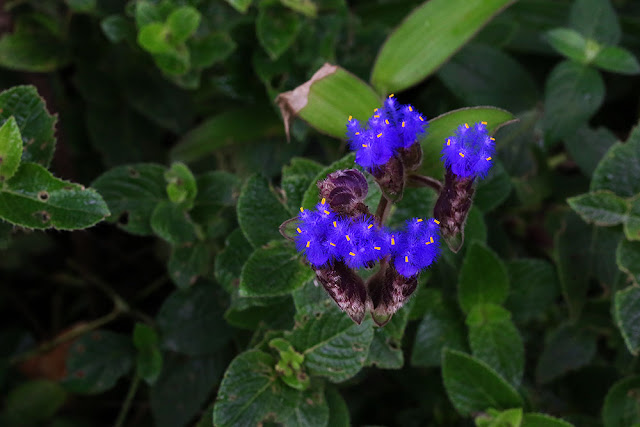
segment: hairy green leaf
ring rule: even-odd
[[[636,375],[622,379],[613,385],[607,393],[602,411],[602,419],[605,427],[625,427],[638,425],[640,422],[640,404],[637,398],[637,394],[640,390],[640,376]]]
[[[0,127],[0,183],[3,183],[12,177],[18,169],[22,155],[22,139],[19,128],[13,115]]]
[[[594,39],[601,43],[614,45],[617,44],[621,37],[621,30],[617,15],[609,0],[577,0],[572,4],[569,21],[572,28],[578,31],[586,38]]]
[[[640,65],[634,54],[627,50],[616,46],[604,46],[599,51],[592,63],[596,66],[605,70],[622,74],[637,75],[640,71]]]
[[[204,277],[209,270],[209,266],[211,262],[211,254],[207,245],[201,242],[181,246],[177,246],[173,247],[167,268],[172,279],[179,288],[185,288],[193,285],[199,277]]]
[[[553,306],[555,300],[559,293],[559,285],[556,271],[551,263],[543,259],[523,258],[508,262],[507,267],[510,284],[510,292],[505,304],[517,323],[523,323],[542,318],[545,312]]]
[[[547,383],[565,374],[570,371],[578,369],[589,363],[595,354],[597,337],[596,333],[587,329],[574,325],[568,324],[564,324],[549,333],[543,350],[538,361],[536,369],[536,377],[539,383]]]
[[[151,385],[155,383],[161,372],[163,363],[162,355],[158,345],[158,336],[155,330],[149,326],[142,323],[136,323],[133,335],[133,341],[134,345],[138,351],[136,360],[137,374]]]
[[[460,305],[464,312],[468,313],[472,309],[474,305],[490,303],[497,304],[501,304],[506,300],[509,289],[509,281],[505,265],[502,261],[493,251],[479,243],[473,241],[468,249],[460,272],[458,296]]]
[[[256,33],[259,42],[273,61],[283,54],[291,45],[295,40],[302,26],[302,22],[300,18],[297,14],[290,10],[281,6],[274,5],[269,2],[260,2],[258,9],[258,16],[256,22]]]
[[[632,354],[637,355],[640,350],[640,287],[636,284],[616,292],[614,300],[614,317],[629,350]],[[640,259],[640,250],[637,257]]]
[[[24,381],[9,392],[5,399],[4,414],[3,420],[10,426],[29,426],[42,425],[60,409],[67,399],[67,394],[63,388],[55,382],[43,379]]]
[[[242,267],[254,250],[240,229],[234,229],[226,239],[224,249],[216,255],[214,269],[216,279],[228,293],[233,293],[239,286]]]
[[[169,201],[161,201],[156,206],[151,216],[150,221],[151,227],[154,233],[163,239],[173,244],[183,244],[193,242],[197,239],[200,233],[196,225],[182,206],[173,203]]]
[[[190,6],[183,6],[176,9],[167,17],[166,24],[170,32],[171,36],[170,38],[172,43],[177,44],[183,43],[185,41],[198,29],[202,16],[198,10]]]
[[[610,191],[607,190],[588,193],[567,199],[568,204],[579,214],[584,221],[600,226],[610,226],[620,224],[626,221],[629,204],[626,200],[617,196]]]
[[[569,28],[556,28],[546,33],[546,38],[554,49],[568,58],[581,63],[587,62],[586,51],[587,40],[578,32]]]

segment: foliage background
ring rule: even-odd
[[[422,1],[269,0],[134,0],[5,0],[0,17],[0,88],[35,85],[49,112],[57,115],[55,153],[49,167],[56,177],[93,187],[112,212],[106,221],[78,232],[38,231],[0,206],[0,217],[27,227],[1,222],[0,353],[1,425],[27,426],[152,425],[165,426],[212,425],[214,401],[218,425],[255,425],[263,419],[288,425],[565,425],[561,420],[526,414],[545,413],[580,426],[628,426],[640,422],[638,369],[640,290],[640,130],[632,131],[638,120],[640,32],[640,3],[629,0],[518,0],[483,26],[471,16],[456,17],[457,2],[436,2],[446,23],[477,33],[470,42],[453,43],[447,33],[418,58],[433,58],[433,69],[418,68],[418,79],[398,83],[396,97],[419,108],[430,119],[463,106],[491,105],[508,111],[520,120],[496,132],[499,164],[479,188],[467,225],[465,246],[457,255],[446,251],[437,266],[421,276],[418,292],[384,329],[354,325],[311,281],[312,275],[276,231],[312,193],[316,175],[354,164],[343,142],[326,134],[333,125],[309,113],[293,123],[288,144],[274,97],[307,81],[326,62],[337,64],[384,94],[391,84],[378,54],[386,39]],[[429,189],[411,190],[397,207],[391,222],[430,214],[436,195]],[[300,370],[311,377],[310,387],[301,392],[284,382],[274,366],[296,353],[305,355]],[[45,114],[32,90],[12,88],[35,104],[11,106],[3,99],[2,124],[12,115]],[[283,336],[294,348],[279,351],[268,343]],[[411,41],[418,48],[437,35],[417,33]],[[29,143],[29,127],[20,129],[24,143]],[[398,73],[407,64],[386,64]],[[331,94],[350,102],[346,91]],[[244,397],[256,399],[243,408]]]

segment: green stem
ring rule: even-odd
[[[126,397],[124,401],[114,425],[114,427],[121,427],[123,426],[132,403],[138,388],[140,381],[140,376],[136,373],[132,381]]]
[[[438,192],[438,193],[442,191],[443,185],[439,180],[427,176],[412,174],[408,176],[408,181],[414,186],[424,187],[428,187],[432,188]]]
[[[382,226],[386,220],[388,215],[390,211],[391,205],[386,197],[383,192],[376,211],[376,222],[378,226]]]

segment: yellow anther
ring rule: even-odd
[[[304,208],[302,207],[300,207],[300,212],[304,212]]]
[[[450,146],[450,139],[448,139],[447,142],[447,146]]]
[[[350,241],[351,240],[349,236],[347,235],[345,235],[347,241]]]
[[[402,127],[405,127],[405,123],[404,120],[402,123]]]
[[[303,231],[298,227],[297,229],[298,233],[301,233]]]
[[[430,243],[434,243],[433,237],[430,237]]]
[[[373,224],[370,224],[367,228],[369,229],[373,227]]]
[[[306,245],[307,248],[311,247],[310,246],[310,241],[308,241]]]
[[[357,132],[356,131],[355,135],[359,135],[361,133]]]
[[[381,116],[378,115],[374,115],[374,118],[378,118]]]
[[[421,222],[424,220],[420,218],[416,220],[418,221],[416,222]]]
[[[424,120],[420,115],[419,118],[421,121],[425,121]]]
[[[353,117],[350,115],[348,120],[351,121]]]
[[[333,223],[334,227],[338,228],[337,227],[337,221],[334,221]]]
[[[435,219],[434,218],[434,222],[437,224],[440,224],[440,221],[439,221]]]
[[[385,122],[388,126],[389,122],[388,119],[385,119]]]
[[[335,247],[336,245],[334,243],[330,242],[330,245]]]
[[[380,138],[382,135],[382,133],[381,133],[377,135],[377,138]]]
[[[364,148],[367,148],[368,147],[367,144],[362,144],[363,149]]]
[[[405,256],[405,262],[408,263],[409,261],[408,260],[408,256]]]
[[[411,106],[409,106],[409,111],[412,112],[413,110]]]
[[[395,242],[393,234],[391,237],[391,244],[394,245],[395,245]]]
[[[374,247],[375,250],[381,250],[381,247]]]
[[[486,125],[487,125],[487,122],[486,121],[482,121],[481,124]]]
[[[322,198],[321,200],[321,204],[324,205],[326,201],[326,198]]]
[[[323,212],[328,215],[329,214],[331,213],[327,210],[324,210]]]
[[[394,94],[390,94],[389,97],[390,98],[394,97]]]
[[[495,141],[495,138],[491,137],[490,139],[491,141]]]
[[[488,161],[492,159],[492,157],[487,157],[486,160]]]
[[[378,110],[378,108],[376,108],[372,111],[377,112]]]
[[[459,153],[460,156],[464,158],[465,157],[463,153]]]
[[[468,130],[469,126],[468,123],[465,123],[465,126]]]
[[[349,255],[353,256],[357,255],[355,253],[351,252],[349,252]]]

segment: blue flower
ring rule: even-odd
[[[331,211],[324,198],[321,203],[316,206],[316,210],[305,210],[301,207],[299,217],[300,222],[297,228],[298,233],[295,239],[296,249],[300,252],[304,252],[309,262],[315,267],[319,267],[327,263],[334,253],[330,244],[328,237],[332,223],[336,217],[335,213]]]
[[[374,114],[369,119],[365,128],[359,121],[350,117],[347,126],[347,135],[350,148],[356,152],[356,162],[366,169],[371,170],[384,165],[401,149],[407,149],[416,142],[419,136],[425,133],[428,126],[428,121],[410,105],[400,105],[392,95],[386,99],[382,108],[374,110]]]
[[[442,155],[442,159],[447,167],[456,175],[463,178],[476,177],[484,178],[493,164],[492,159],[495,149],[494,139],[487,134],[486,122],[480,122],[470,126],[466,123],[458,127],[454,135],[447,138],[443,146]]]
[[[392,234],[391,239],[391,253],[394,265],[399,274],[408,278],[415,276],[422,270],[430,266],[439,257],[439,222],[433,218],[426,221],[420,218],[413,218],[407,221],[405,229],[397,233]]]

